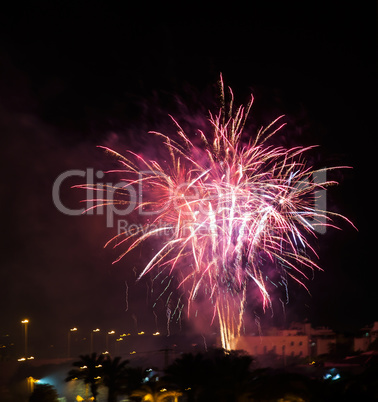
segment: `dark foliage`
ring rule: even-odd
[[[29,402],[58,402],[58,396],[57,392],[54,387],[48,384],[36,384],[34,388],[34,390],[29,399]]]
[[[186,393],[189,401],[205,401],[214,400],[227,402],[236,400],[243,395],[248,393],[248,385],[251,379],[251,373],[250,368],[253,358],[241,351],[233,351],[227,352],[221,349],[216,349],[206,353],[190,354],[185,354],[166,369],[166,376],[165,380],[177,386],[182,392]]]
[[[102,364],[104,360],[104,355],[97,355],[95,352],[90,355],[80,355],[80,360],[73,363],[74,369],[70,370],[66,379],[66,381],[79,380],[83,380],[85,384],[89,384],[92,395],[95,401],[97,400],[98,388],[100,384],[100,380],[102,371]]]
[[[108,402],[116,402],[118,395],[122,395],[126,389],[126,385],[128,381],[128,375],[127,366],[129,362],[128,360],[121,361],[121,357],[116,357],[113,359],[108,355],[104,360],[102,364],[102,370],[101,376],[102,380],[102,384],[108,388]]]

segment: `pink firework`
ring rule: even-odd
[[[104,148],[117,158],[121,168],[113,172],[121,174],[124,185],[113,189],[118,198],[97,200],[97,206],[114,204],[134,207],[134,212],[143,211],[154,218],[131,233],[119,233],[106,243],[125,248],[117,261],[150,238],[159,239],[160,244],[158,250],[140,273],[139,278],[156,269],[170,276],[176,276],[179,288],[187,289],[188,310],[200,292],[206,295],[214,310],[214,317],[218,318],[223,349],[233,349],[242,325],[247,292],[250,287],[257,287],[264,309],[271,305],[271,298],[267,289],[266,276],[261,259],[272,262],[283,276],[305,285],[309,272],[320,269],[314,261],[316,254],[309,241],[324,226],[332,226],[331,213],[315,208],[316,192],[335,182],[328,181],[318,182],[314,180],[314,170],[305,162],[303,154],[313,147],[296,147],[289,149],[269,145],[267,140],[284,126],[281,116],[246,141],[241,140],[247,136],[244,125],[254,99],[245,107],[233,108],[233,97],[230,89],[230,102],[227,111],[224,105],[216,115],[210,115],[211,134],[198,131],[203,146],[196,146],[174,119],[178,135],[177,141],[161,133],[151,132],[160,138],[170,157],[162,162],[146,159],[129,151],[129,157],[125,157],[110,149]],[[135,187],[148,189],[148,199],[131,205],[130,189]],[[83,187],[104,191],[96,186],[85,185]],[[223,83],[221,79],[222,98],[224,102]]]

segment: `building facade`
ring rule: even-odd
[[[274,354],[280,357],[307,357],[310,359],[320,355],[329,353],[333,345],[336,344],[336,335],[333,331],[326,327],[312,328],[311,323],[292,323],[289,329],[282,330],[275,328],[271,328],[260,335],[242,336],[237,339],[236,348],[245,351],[254,356],[260,356],[270,354]]]
[[[290,356],[295,357],[307,357],[309,354],[309,337],[306,335],[269,335],[265,336],[243,336],[239,338],[236,344],[236,348],[240,350],[244,350],[252,356],[256,356],[265,355],[269,353],[284,357]]]

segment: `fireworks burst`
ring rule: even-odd
[[[106,244],[125,249],[115,262],[120,260],[143,242],[153,238],[159,238],[159,249],[140,273],[139,278],[154,270],[167,275],[167,290],[174,276],[179,288],[186,289],[188,308],[200,293],[206,295],[214,310],[214,317],[218,318],[223,349],[229,350],[235,347],[235,340],[241,330],[248,289],[254,286],[258,288],[264,310],[271,305],[271,297],[267,288],[268,277],[261,261],[267,261],[278,272],[284,283],[291,279],[304,286],[310,272],[321,268],[314,261],[316,254],[309,241],[323,226],[333,226],[331,217],[336,215],[314,207],[317,192],[335,182],[314,180],[314,170],[306,163],[303,154],[313,147],[296,147],[288,149],[270,145],[268,140],[283,127],[282,116],[244,141],[246,135],[244,127],[253,101],[253,96],[247,106],[234,107],[231,88],[229,105],[225,106],[224,86],[221,79],[222,107],[217,115],[210,114],[211,134],[199,131],[202,145],[197,147],[173,118],[178,134],[177,141],[159,132],[151,132],[160,137],[170,159],[163,162],[146,159],[130,151],[126,157],[108,148],[104,149],[117,158],[122,168],[111,171],[122,175],[123,185],[111,190],[118,195],[109,199],[97,199],[95,207],[113,205],[128,207],[154,218],[131,232],[120,232]],[[136,187],[147,190],[148,198],[135,203],[130,197],[130,189]],[[103,186],[88,184],[80,187],[103,191]]]

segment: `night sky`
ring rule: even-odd
[[[311,295],[293,285],[286,321],[308,319],[316,325],[325,325],[338,330],[353,330],[377,320],[376,264],[374,254],[376,194],[374,177],[376,137],[376,111],[375,10],[339,1],[339,7],[323,2],[299,2],[290,6],[259,2],[260,6],[231,4],[195,7],[178,3],[173,9],[147,4],[137,6],[92,2],[86,6],[61,2],[32,3],[2,10],[0,20],[0,95],[2,248],[0,271],[0,332],[21,335],[21,318],[30,318],[30,337],[50,344],[65,338],[69,328],[76,326],[87,332],[94,328],[140,331],[165,331],[166,319],[163,307],[153,313],[149,279],[135,284],[136,274],[144,267],[147,250],[143,248],[116,265],[111,264],[118,253],[102,247],[114,233],[101,216],[66,216],[57,210],[52,201],[52,184],[61,173],[71,169],[110,169],[114,164],[95,145],[110,145],[121,151],[131,149],[155,156],[147,131],[175,132],[167,114],[173,115],[189,127],[217,105],[217,83],[220,72],[233,91],[238,104],[247,101],[251,92],[256,96],[251,115],[252,126],[266,125],[280,114],[285,114],[288,123],[280,139],[289,145],[319,145],[313,158],[319,166],[353,166],[334,174],[340,185],[327,193],[329,208],[352,219],[358,230],[340,221],[342,231],[332,230],[314,241],[324,272],[317,272],[308,285]],[[79,177],[66,180],[61,187],[61,200],[74,209],[86,195],[70,186],[84,182]],[[198,325],[183,323],[181,331],[207,331],[203,322]],[[180,332],[179,324],[171,330]]]

